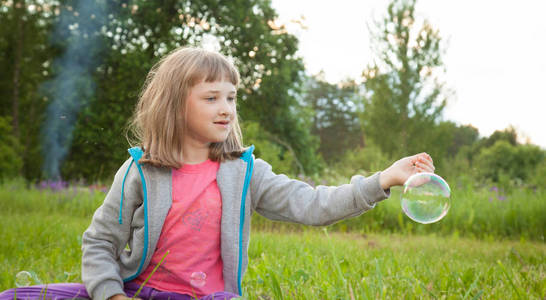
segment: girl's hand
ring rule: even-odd
[[[394,163],[380,174],[380,185],[385,190],[393,186],[399,185],[403,185],[408,178],[415,173],[426,172],[434,173],[435,167],[434,167],[432,158],[425,152],[400,159]]]

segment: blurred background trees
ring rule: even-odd
[[[83,11],[82,0],[0,0],[0,66],[0,133],[2,164],[0,178],[23,177],[32,182],[47,178],[43,170],[45,153],[52,150],[44,141],[44,125],[52,119],[68,122],[68,116],[47,110],[61,91],[69,93],[57,83],[67,68],[61,60],[74,43],[94,40],[71,57],[75,64],[86,62],[85,73],[90,80],[78,75],[78,84],[68,97],[80,103],[67,144],[67,153],[60,165],[61,177],[69,180],[108,181],[122,161],[127,158],[125,128],[147,73],[160,57],[177,47],[187,45],[205,45],[232,57],[242,76],[238,108],[243,127],[245,144],[256,144],[256,155],[270,161],[277,172],[316,178],[346,177],[358,172],[373,172],[385,167],[396,158],[426,150],[435,158],[439,173],[448,179],[470,175],[476,183],[493,182],[543,187],[546,169],[543,148],[521,142],[514,128],[500,130],[487,137],[480,137],[476,128],[447,121],[442,118],[443,109],[454,94],[441,79],[444,72],[443,57],[446,50],[439,29],[425,20],[415,18],[415,0],[392,0],[383,18],[369,25],[373,37],[370,42],[375,50],[374,62],[364,70],[362,77],[336,84],[326,82],[321,74],[306,76],[301,58],[296,55],[298,44],[296,37],[288,33],[284,25],[276,23],[276,13],[267,0],[241,0],[222,3],[212,0],[190,1],[177,0],[159,1],[96,1],[97,12]]]
[[[445,127],[439,125],[443,111],[449,95],[439,78],[443,67],[442,57],[444,53],[440,32],[425,20],[420,25],[414,16],[415,1],[411,1],[394,1],[389,5],[386,17],[376,23],[372,30],[374,38],[372,42],[376,57],[375,63],[364,70],[364,84],[366,92],[362,119],[366,137],[390,157],[399,157],[408,153],[428,152],[434,157],[445,156],[445,145],[452,140]]]

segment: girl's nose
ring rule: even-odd
[[[233,108],[228,99],[224,99],[222,102],[222,104],[220,110],[220,114],[223,115],[229,115],[233,113]]]

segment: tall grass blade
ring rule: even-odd
[[[170,251],[168,250],[163,256],[159,262],[154,268],[150,274],[140,286],[136,293],[135,293],[131,299],[135,299],[140,293],[142,289],[152,276],[163,262],[166,257],[169,253]]]
[[[467,299],[467,298],[470,294],[470,293],[475,287],[477,283],[480,278],[481,275],[479,273],[478,275],[474,281],[468,289],[463,298],[463,300]]]
[[[273,292],[275,295],[275,297],[273,298],[283,300],[283,294],[278,280],[276,275],[274,271],[269,268],[267,268],[269,274],[271,279],[271,285]]]
[[[334,247],[331,242],[331,240],[329,236],[326,228],[323,228],[323,232],[324,232],[327,238],[328,243],[334,262],[334,266],[336,270],[337,274],[339,278],[343,283],[345,286],[346,284],[346,280],[339,265],[336,254],[335,253]]]
[[[508,280],[510,284],[518,296],[519,299],[523,299],[521,294],[519,290],[514,283],[511,276],[508,273],[506,269],[500,260],[497,260],[497,263],[503,272],[505,276]]]
[[[476,300],[480,298],[484,291],[482,290],[481,290],[475,295],[477,296],[474,296],[472,300]]]

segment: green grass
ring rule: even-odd
[[[71,189],[60,192],[43,191],[25,188],[22,183],[11,183],[0,187],[0,290],[4,290],[15,286],[15,275],[19,272],[24,270],[34,273],[34,283],[78,281],[80,277],[81,241],[81,235],[90,222],[93,212],[100,204],[104,197],[103,193],[90,191],[86,189]]]
[[[253,230],[249,251],[250,264],[243,283],[244,295],[250,299],[489,299],[543,299],[546,295],[546,244],[539,240],[500,238],[493,236],[479,239],[476,235],[463,235],[458,232],[420,233],[416,230],[386,233],[387,231],[372,233],[362,230],[358,232],[325,232],[320,228],[298,227],[297,231],[284,230],[279,232],[273,226],[271,231]],[[89,224],[92,214],[104,197],[103,193],[71,189],[58,193],[39,191],[12,184],[0,187],[0,290],[15,287],[15,274],[24,270],[35,274],[33,283],[80,282],[81,234]]]
[[[274,299],[425,299],[541,299],[546,295],[546,247],[543,243],[507,241],[487,241],[456,237],[440,237],[432,235],[371,234],[331,233],[327,235],[320,230],[312,229],[297,233],[254,232],[250,249],[250,266],[243,285],[251,299],[270,296]]]

